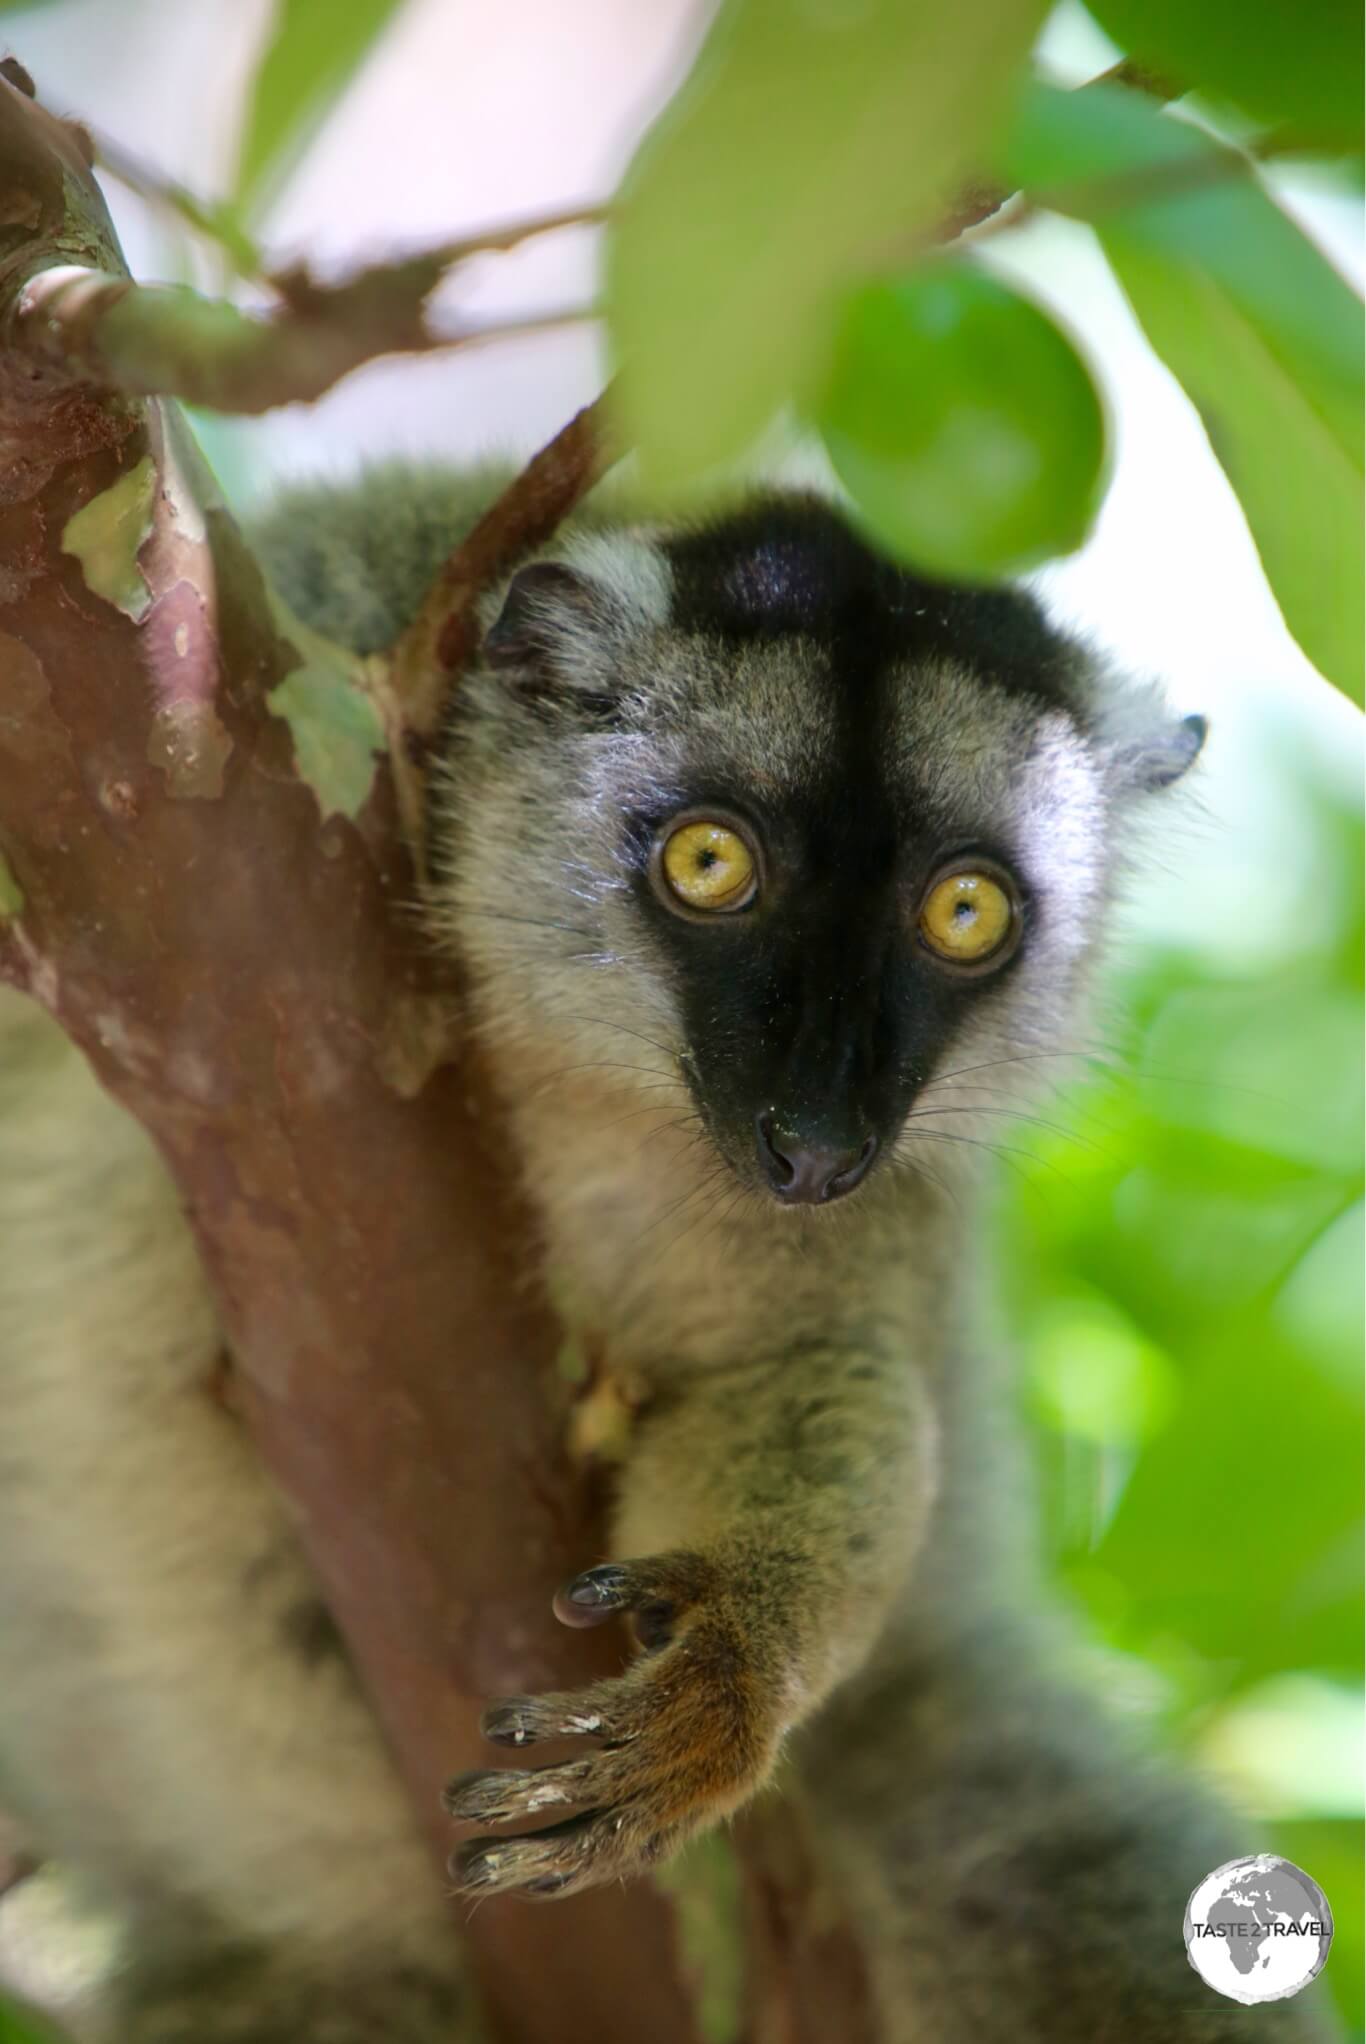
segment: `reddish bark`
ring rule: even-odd
[[[305,1541],[438,1852],[448,1845],[437,1793],[449,1773],[486,1760],[474,1721],[489,1693],[577,1681],[611,1644],[555,1627],[547,1600],[556,1582],[601,1551],[583,1488],[566,1465],[552,1359],[558,1338],[524,1266],[525,1230],[500,1162],[497,1123],[471,1060],[444,1040],[451,989],[437,987],[399,904],[412,889],[385,772],[356,822],[329,818],[296,774],[289,729],[264,700],[295,660],[270,622],[258,573],[225,513],[210,511],[205,537],[159,487],[137,561],[149,598],[138,620],[92,591],[61,538],[71,516],[152,453],[165,475],[159,416],[11,353],[0,373],[0,851],[23,894],[21,913],[0,923],[0,965],[53,1011],[114,1093],[153,1133],[182,1189],[235,1351],[240,1402],[262,1452],[297,1508]],[[466,1927],[499,2036],[531,2040],[575,2034],[624,2043],[695,2035],[666,1902],[641,1884],[544,1909],[490,1902]],[[119,263],[112,233],[76,139],[9,84],[0,84],[0,308],[45,262]]]

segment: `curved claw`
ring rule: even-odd
[[[507,1839],[482,1837],[458,1847],[449,1862],[449,1873],[458,1890],[472,1897],[516,1891],[533,1898],[544,1898],[636,1873],[660,1859],[678,1840],[674,1827],[653,1827],[641,1816],[593,1808],[535,1834]]]
[[[479,1722],[482,1736],[494,1744],[518,1748],[550,1740],[584,1737],[610,1737],[620,1729],[591,1691],[560,1696],[504,1698],[489,1705]]]
[[[713,1574],[708,1564],[695,1555],[665,1555],[627,1563],[605,1563],[584,1571],[562,1587],[553,1598],[553,1609],[560,1622],[576,1628],[595,1626],[620,1613],[632,1613],[639,1642],[649,1650],[669,1643],[681,1615],[705,1600]]]
[[[442,1794],[446,1811],[457,1820],[495,1823],[535,1817],[548,1809],[563,1808],[586,1799],[593,1763],[585,1760],[565,1767],[530,1770],[474,1770],[453,1778]]]
[[[558,1591],[553,1600],[554,1613],[561,1623],[578,1629],[600,1624],[618,1612],[629,1608],[635,1600],[636,1588],[631,1572],[620,1565],[608,1564],[585,1571]]]
[[[473,1895],[517,1889],[542,1894],[561,1892],[588,1870],[588,1855],[584,1850],[593,1831],[602,1827],[602,1812],[589,1811],[525,1837],[503,1838],[480,1837],[458,1846],[450,1858],[447,1869],[458,1890]]]

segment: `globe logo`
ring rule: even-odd
[[[1208,1985],[1225,1997],[1249,2005],[1289,1998],[1302,1990],[1323,1969],[1333,1938],[1333,1920],[1326,1897],[1316,1883],[1292,1862],[1268,1853],[1231,1860],[1203,1878],[1188,1900],[1183,1935],[1190,1963]]]

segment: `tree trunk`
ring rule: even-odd
[[[554,1585],[603,1552],[588,1486],[563,1453],[570,1392],[553,1367],[559,1337],[527,1266],[529,1233],[505,1168],[497,1116],[474,1057],[448,1026],[459,1005],[401,911],[415,888],[392,770],[371,749],[383,723],[356,662],[337,652],[330,684],[361,718],[320,760],[309,754],[296,692],[270,693],[322,658],[275,619],[257,566],[197,465],[172,408],[101,389],[86,363],[35,344],[33,282],[68,264],[119,276],[124,266],[79,136],[3,78],[0,85],[0,757],[0,972],[49,1008],[117,1099],[151,1132],[178,1183],[216,1295],[232,1356],[230,1394],[286,1495],[439,1862],[450,1848],[438,1793],[447,1776],[487,1761],[476,1718],[490,1694],[570,1685],[602,1670],[612,1642],[554,1626],[548,1603]],[[698,1982],[675,1899],[639,1882],[541,1908],[487,1902],[463,1928],[497,2038],[669,2044],[702,2036]],[[749,1880],[747,2034],[766,2040],[855,2034],[829,2021],[830,1934],[808,1929],[799,1853],[757,1842]]]

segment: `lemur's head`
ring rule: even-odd
[[[665,1111],[680,1073],[709,1136],[744,1182],[785,1204],[826,1204],[851,1192],[920,1130],[907,1120],[930,1083],[981,1074],[960,1097],[980,1104],[1013,1067],[1064,1042],[1106,905],[1118,811],[1134,796],[1174,782],[1200,751],[1202,720],[1172,721],[1152,690],[1118,689],[1019,592],[961,590],[922,581],[880,559],[831,506],[807,497],[769,497],[700,531],[579,530],[512,579],[487,630],[481,668],[457,699],[444,786],[440,892],[500,1035],[547,1076],[595,1067]],[[952,1130],[920,1109],[926,1131]]]

